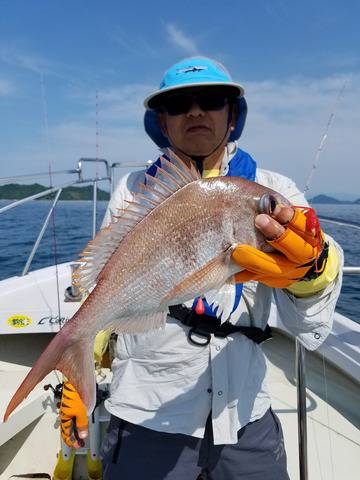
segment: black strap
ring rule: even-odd
[[[127,422],[124,420],[111,415],[111,419],[114,418],[118,423],[117,442],[113,451],[112,458],[112,464],[117,464],[119,453],[121,447],[123,434],[123,430]]]
[[[310,281],[315,279],[319,277],[323,272],[326,266],[326,265],[328,258],[329,245],[326,241],[323,245],[323,246],[322,250],[319,256],[315,261],[311,262],[311,267],[307,272],[303,278],[300,280],[305,281]]]
[[[222,324],[220,319],[206,314],[198,315],[194,310],[190,309],[183,305],[169,306],[170,315],[186,326],[191,327],[188,336],[190,341],[195,344],[201,346],[209,344],[212,334],[218,337],[225,337],[233,333],[239,332],[243,334],[248,338],[258,344],[263,342],[268,339],[272,338],[271,329],[267,324],[265,330],[255,327],[236,326],[227,321]]]

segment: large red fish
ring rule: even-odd
[[[4,421],[39,382],[53,369],[61,371],[77,389],[89,412],[93,409],[95,402],[95,380],[93,362],[93,344],[95,335],[101,330],[111,329],[119,333],[138,333],[160,328],[165,324],[169,305],[182,303],[202,294],[222,312],[222,319],[227,320],[233,305],[229,286],[233,281],[233,275],[241,269],[231,259],[231,252],[236,244],[248,244],[265,251],[271,250],[264,237],[254,228],[254,218],[258,212],[271,213],[277,203],[288,204],[287,200],[277,193],[256,183],[236,177],[201,178],[193,166],[188,167],[184,162],[169,152],[171,162],[163,157],[155,177],[146,176],[146,183],[141,193],[134,194],[134,198],[109,227],[101,231],[82,253],[83,266],[79,268],[78,279],[80,286],[87,290],[96,285],[92,292],[74,316],[57,334],[37,361],[9,403],[5,414]]]

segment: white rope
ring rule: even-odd
[[[327,426],[329,441],[329,452],[331,467],[332,476],[332,480],[336,479],[335,478],[334,470],[333,455],[333,451],[331,433],[330,425],[329,410],[328,395],[327,380],[326,375],[325,356],[323,352],[322,354],[323,366],[323,373],[325,389],[326,413],[327,411]]]
[[[52,187],[52,175],[51,162],[49,140],[48,112],[47,107],[44,78],[43,72],[40,72],[41,95],[42,99],[43,112],[44,130],[44,134],[46,153],[48,157],[49,177],[50,183],[50,187]],[[53,209],[51,216],[52,221],[53,241],[55,268],[56,280],[57,297],[57,301],[59,324],[59,331],[61,327],[61,314],[60,297],[59,278],[57,256],[56,228],[55,221],[55,212]],[[55,370],[55,374],[59,383],[63,383],[59,376]]]
[[[319,471],[321,479],[319,480],[324,480],[324,478],[322,468],[320,453],[318,438],[317,439],[315,424],[315,419],[312,415],[311,422],[315,446],[315,449]]]
[[[97,90],[96,92],[96,179],[98,176],[98,161],[100,157],[99,155],[100,145],[99,140],[100,142],[99,122],[99,94]]]

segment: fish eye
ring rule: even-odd
[[[271,214],[273,213],[277,205],[277,201],[271,194],[270,196],[270,200],[269,198],[270,203],[269,207],[270,213]]]
[[[278,202],[275,196],[271,194],[266,193],[260,198],[259,203],[259,213],[263,213],[265,214],[272,215],[275,209],[278,204]]]

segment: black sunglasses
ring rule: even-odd
[[[159,111],[165,111],[172,116],[188,113],[194,103],[195,103],[204,111],[221,111],[229,101],[229,96],[223,92],[199,91],[201,92],[186,93],[184,92],[168,95],[162,99],[159,107]]]

